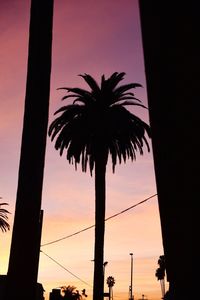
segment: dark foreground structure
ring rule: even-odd
[[[7,275],[0,275],[0,299],[4,299],[6,296],[7,292],[6,288],[7,280],[6,282],[7,278]],[[41,283],[37,283],[36,288],[36,300],[44,300],[44,291],[45,291]],[[24,297],[28,298],[25,293],[23,287],[23,283],[21,286],[21,298],[25,298]],[[11,288],[12,290],[12,287]]]
[[[194,274],[196,262],[198,243],[195,233],[196,221],[194,214],[195,206],[199,197],[199,175],[200,165],[199,150],[200,146],[199,135],[199,106],[200,80],[200,46],[199,39],[200,35],[199,12],[196,1],[184,2],[168,2],[139,0],[142,34],[149,105],[150,121],[152,129],[152,138],[155,169],[164,251],[166,263],[167,278],[169,282],[169,300],[193,299],[198,278]]]
[[[51,62],[52,36],[53,22],[53,0],[30,0],[30,15],[29,38],[27,74],[23,126],[17,191],[14,222],[13,228],[8,270],[6,282],[6,294],[3,300],[35,300],[37,291],[37,281],[39,260],[41,231],[42,225],[42,215],[41,206],[43,179],[45,156],[49,105]]]

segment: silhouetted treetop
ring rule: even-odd
[[[156,271],[155,276],[156,276],[158,280],[163,280],[165,276],[165,270],[166,268],[165,263],[165,259],[164,255],[161,255],[159,258],[158,262],[159,268],[156,269]]]
[[[83,74],[79,75],[84,79],[90,88],[90,90],[86,90],[81,88],[60,87],[59,89],[67,90],[67,94],[62,97],[62,101],[73,97],[73,102],[56,110],[55,115],[60,114],[51,124],[49,128],[49,135],[53,141],[56,136],[55,148],[60,151],[61,156],[65,149],[67,153],[66,157],[70,164],[75,162],[75,168],[80,162],[82,165],[82,170],[86,172],[88,163],[92,175],[92,173],[97,156],[103,155],[107,163],[109,153],[112,159],[113,173],[118,159],[119,163],[123,160],[125,163],[127,159],[135,160],[137,150],[142,156],[144,144],[149,152],[150,150],[146,136],[151,137],[149,125],[128,110],[125,106],[138,106],[146,108],[142,103],[130,90],[142,86],[138,83],[131,83],[118,86],[119,83],[124,79],[125,73],[114,72],[107,80],[102,74],[100,86],[90,74]]]
[[[81,293],[80,295],[79,290],[77,290],[75,286],[71,286],[69,285],[67,286],[62,286],[61,289],[63,296],[61,296],[61,299],[72,300],[80,300],[86,297],[87,297],[86,291],[84,288],[81,292]]]
[[[9,211],[3,208],[1,208],[2,205],[9,205],[6,203],[0,203],[0,230],[1,228],[2,232],[7,232],[5,231],[10,230],[10,226],[8,222],[7,223]]]

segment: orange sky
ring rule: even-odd
[[[53,112],[62,104],[60,100],[63,93],[55,89],[64,85],[86,87],[78,74],[87,72],[98,80],[102,74],[109,76],[113,71],[126,72],[125,82],[138,82],[142,84],[143,88],[135,90],[137,97],[147,104],[146,88],[140,31],[138,5],[136,0],[103,0],[99,1],[89,0],[55,0],[52,69],[49,121],[53,119]],[[8,202],[11,214],[9,219],[11,226],[13,222],[17,185],[26,77],[30,1],[26,0],[0,1],[0,93],[1,97],[0,126],[1,153],[0,160],[0,194],[4,202]],[[108,263],[106,270],[106,276],[114,276],[116,281],[114,288],[114,298],[119,300],[128,299],[128,288],[130,284],[130,252],[134,252],[134,268],[133,285],[136,300],[144,294],[151,300],[161,299],[160,286],[155,277],[158,257],[163,254],[157,198],[155,197],[145,203],[118,216],[106,222],[105,247],[105,259]],[[44,220],[42,236],[42,244],[64,237],[94,224],[94,178],[87,174],[81,172],[80,167],[76,172],[73,166],[69,165],[64,156],[60,158],[58,153],[54,149],[52,144],[47,138],[47,145],[42,207],[44,211]],[[54,244],[40,248],[46,253],[86,283],[79,280],[48,258],[45,254],[41,253],[38,281],[42,283],[46,291],[46,300],[50,289],[63,285],[74,285],[79,289],[86,288],[90,300],[92,295],[93,262],[94,230],[90,229],[84,232]],[[113,174],[109,163],[107,173],[107,202],[106,217],[111,216],[156,193],[152,153],[145,153],[144,157],[138,157],[137,161],[116,167],[116,172]],[[0,274],[6,274],[8,265],[11,231],[0,236]],[[138,108],[137,113],[148,122],[148,113]]]

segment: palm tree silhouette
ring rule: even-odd
[[[6,203],[0,203],[0,230],[1,228],[2,232],[7,232],[5,231],[10,230],[10,226],[8,222],[7,223],[9,211],[3,208],[1,208],[2,205],[9,205]],[[1,196],[0,198],[1,200]]]
[[[162,299],[164,299],[165,291],[165,268],[166,270],[165,263],[165,259],[164,255],[161,255],[159,258],[158,262],[159,268],[156,269],[156,271],[155,275],[160,282],[161,287]]]
[[[38,270],[39,264],[39,256],[41,229],[41,208],[45,155],[48,124],[49,98],[50,88],[51,62],[52,37],[53,23],[53,0],[30,0],[30,15],[29,32],[28,51],[27,70],[23,125],[20,155],[15,211],[13,227],[8,270],[6,284],[6,300],[18,299],[22,299],[22,290],[21,285],[23,281],[23,294],[28,296],[28,300],[36,300]],[[40,107],[38,110],[38,103]]]
[[[73,300],[80,300],[87,297],[86,291],[84,288],[81,292],[81,295],[79,292],[76,288],[77,287],[73,286],[67,285],[69,286],[62,286],[61,289],[62,295],[60,295],[60,299]]]
[[[114,172],[117,161],[120,163],[128,159],[135,160],[137,150],[142,156],[144,143],[150,152],[150,149],[145,134],[150,135],[150,126],[133,114],[124,107],[128,105],[146,107],[134,95],[130,90],[137,87],[142,87],[137,83],[132,83],[118,86],[119,82],[124,79],[125,72],[115,72],[107,79],[102,75],[100,87],[93,77],[87,74],[80,75],[90,87],[90,91],[79,88],[71,88],[65,87],[59,88],[66,90],[68,94],[61,99],[75,98],[72,104],[62,107],[54,113],[59,115],[51,124],[49,128],[49,135],[52,141],[56,137],[55,149],[60,151],[61,156],[65,150],[68,153],[66,157],[69,163],[75,163],[75,169],[80,162],[81,164],[83,173],[87,171],[87,165],[89,165],[90,173],[95,169],[95,239],[94,262],[94,274],[93,299],[98,300],[103,299],[103,261],[105,218],[105,184],[106,168],[109,154],[111,155],[113,172]]]
[[[62,298],[61,296],[61,299],[72,300],[81,300],[82,298],[82,296],[76,288],[77,287],[73,286],[67,285],[69,286],[62,286],[61,289],[62,293],[64,294]]]
[[[109,288],[109,300],[112,299],[113,299],[113,289],[112,289],[115,283],[115,281],[114,277],[110,276],[107,278],[107,284]]]

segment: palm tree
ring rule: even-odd
[[[162,299],[164,299],[165,291],[165,268],[166,270],[165,263],[165,259],[164,255],[161,255],[159,258],[158,262],[159,268],[157,268],[155,275],[160,282],[161,287]]]
[[[134,95],[130,90],[137,87],[142,87],[137,83],[132,83],[118,86],[119,82],[124,79],[125,72],[115,72],[107,80],[103,74],[100,87],[91,75],[86,74],[80,75],[90,87],[90,91],[79,88],[71,88],[65,87],[59,88],[66,90],[68,94],[61,99],[75,98],[72,103],[62,107],[54,113],[59,115],[51,124],[49,128],[49,135],[52,141],[56,137],[55,149],[60,151],[61,156],[65,150],[68,153],[66,157],[69,163],[75,163],[75,167],[81,163],[83,173],[87,171],[87,165],[89,165],[91,176],[95,168],[95,238],[94,261],[94,274],[93,299],[98,300],[103,299],[103,261],[105,218],[105,184],[106,168],[109,154],[111,155],[113,171],[114,173],[117,160],[121,163],[127,159],[135,160],[137,150],[142,156],[144,143],[150,152],[150,149],[145,134],[150,135],[150,127],[138,117],[124,107],[128,105],[146,107]]]
[[[43,179],[48,122],[49,101],[50,87],[51,63],[52,35],[53,23],[53,0],[30,0],[30,15],[27,70],[26,87],[24,109],[23,130],[22,134],[19,169],[14,221],[7,278],[5,300],[22,299],[22,282],[23,284],[23,295],[30,300],[35,300],[36,296],[39,259],[39,254],[41,230],[41,208]]]
[[[200,158],[196,155],[199,148],[199,109],[196,109],[197,98],[199,97],[200,44],[197,42],[200,31],[198,24],[199,19],[197,15],[197,1],[192,1],[190,5],[174,6],[172,10],[168,4],[164,9],[160,1],[153,1],[139,0],[139,4],[141,32],[148,97],[149,116],[152,132],[152,145],[157,192],[162,236],[162,241],[166,265],[166,272],[169,289],[168,297],[172,299],[193,299],[197,297],[195,288],[199,283],[198,276],[192,276],[196,262],[195,250],[199,248],[196,230],[198,233],[198,218],[195,214],[198,210],[197,205],[198,201],[193,201],[199,196],[199,179],[196,175],[200,168]],[[184,21],[187,14],[187,22]]]
[[[86,289],[82,290],[82,294],[80,294],[78,290],[77,290],[75,286],[71,286],[69,285],[67,286],[62,286],[61,289],[62,293],[64,294],[62,298],[61,296],[61,299],[72,300],[81,300],[83,295],[84,296],[87,297],[86,293],[85,295],[85,290]]]
[[[10,230],[10,226],[8,222],[7,223],[9,211],[3,208],[1,208],[1,206],[5,205],[9,205],[6,203],[0,203],[0,230],[1,228],[2,232],[7,232],[5,231]]]
[[[112,299],[113,300],[113,289],[112,289],[115,283],[115,281],[114,277],[110,276],[107,278],[107,284],[109,288],[109,300]]]

